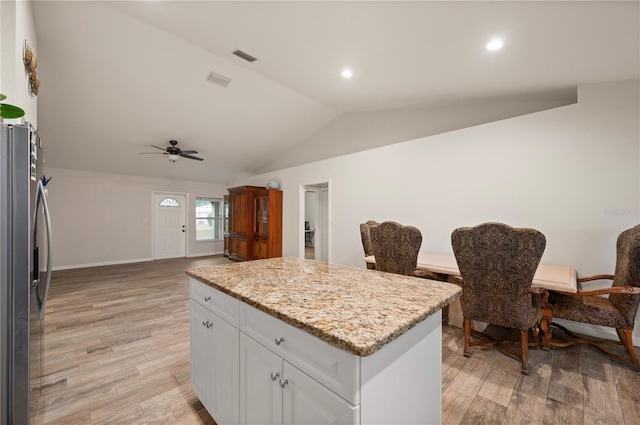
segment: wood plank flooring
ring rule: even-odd
[[[546,351],[529,349],[529,376],[519,374],[520,360],[508,356],[494,349],[471,348],[469,359],[463,357],[463,329],[450,326],[443,329],[443,423],[452,425],[463,424],[534,424],[543,425],[560,424],[583,425],[600,424],[640,425],[640,375],[633,367],[611,360],[591,347],[579,346]]]
[[[189,381],[189,284],[184,269],[228,262],[223,256],[178,259],[54,272],[45,318],[45,334],[43,360],[44,375],[36,424],[92,425],[97,424],[214,424],[213,420],[199,402]],[[462,357],[462,329],[450,326],[443,329],[443,423],[448,424],[627,424],[640,424],[640,376],[631,367],[614,362],[589,347],[576,347],[548,352],[530,349],[529,376],[519,375],[519,362],[496,351],[472,348],[470,359]]]

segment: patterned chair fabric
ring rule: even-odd
[[[636,315],[640,301],[640,294],[611,294],[608,299],[600,296],[574,296],[559,294],[552,292],[549,298],[550,302],[553,306],[553,317],[573,321],[621,329],[633,329]],[[640,287],[640,224],[621,233],[617,240],[616,248],[617,254],[615,272],[612,287],[629,286]]]
[[[365,223],[360,224],[360,230],[362,243],[365,256],[369,256],[374,255],[372,246],[370,233],[370,229],[380,224],[380,223],[376,222],[372,220],[370,220]]]
[[[370,220],[365,223],[360,223],[360,231],[363,248],[365,256],[369,256],[374,255],[371,241],[370,230],[371,228],[379,225],[380,223]],[[367,269],[375,269],[375,264],[367,263]]]
[[[453,231],[451,238],[453,250],[463,280],[461,302],[464,319],[475,320],[527,331],[536,324],[541,316],[541,312],[532,305],[532,295],[528,292],[546,245],[545,236],[537,230],[525,228],[515,228],[499,223],[485,223],[474,227],[460,228]]]
[[[412,276],[417,266],[417,259],[422,241],[422,236],[420,230],[412,226],[405,226],[395,222],[388,221],[372,227],[370,229],[372,247],[376,262],[376,270],[380,271]]]

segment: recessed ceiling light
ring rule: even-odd
[[[351,70],[347,68],[344,68],[341,73],[342,77],[346,79],[350,79],[352,76],[353,75]]]
[[[495,39],[486,44],[486,48],[489,50],[500,50],[504,45],[504,44],[501,40],[497,39]]]

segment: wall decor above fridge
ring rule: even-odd
[[[37,58],[35,54],[25,39],[24,48],[24,54],[23,59],[25,67],[25,71],[27,72],[29,79],[29,88],[30,92],[33,96],[37,96],[40,84],[40,79],[36,72],[37,64]]]

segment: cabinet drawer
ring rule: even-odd
[[[339,349],[306,332],[289,325],[278,319],[245,304],[240,304],[240,330],[250,336],[271,350],[321,383],[352,404],[359,404],[360,360],[358,356]],[[281,338],[281,342],[275,342]]]
[[[192,278],[190,278],[190,294],[192,299],[228,322],[237,328],[239,321],[239,309],[240,301],[222,292]]]

